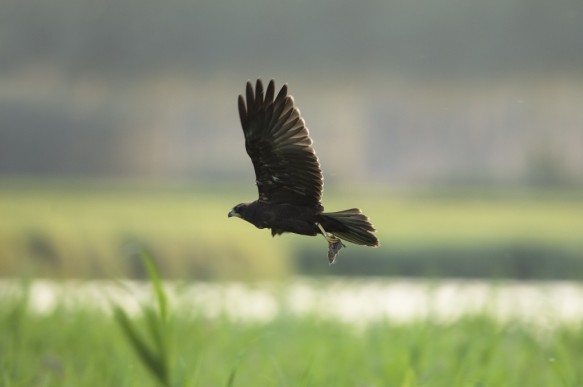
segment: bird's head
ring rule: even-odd
[[[232,210],[228,213],[228,217],[238,217],[244,219],[248,209],[249,205],[248,203],[241,203],[230,209]]]

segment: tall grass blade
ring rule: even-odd
[[[145,366],[156,378],[163,386],[170,386],[167,369],[165,363],[155,351],[151,349],[144,338],[139,334],[138,330],[126,314],[124,310],[116,306],[114,310],[115,318],[134,351]]]
[[[226,387],[230,387],[234,386],[235,379],[237,371],[237,367],[234,367],[230,373],[226,385]]]
[[[164,290],[160,276],[153,259],[148,253],[142,252],[140,255],[142,262],[146,268],[151,285],[157,301],[157,309],[147,305],[141,305],[142,312],[146,326],[146,334],[141,334],[135,324],[121,307],[114,305],[114,315],[124,335],[129,342],[134,351],[143,364],[157,380],[162,386],[171,386],[169,351],[168,345],[170,332],[168,328],[169,316],[167,296]]]
[[[167,342],[167,333],[165,324],[162,324],[153,310],[149,308],[144,309],[146,326],[149,334],[151,336],[156,353],[159,360],[159,366],[167,375],[170,362],[169,361],[169,354]]]
[[[160,317],[163,322],[166,322],[168,318],[168,306],[167,297],[162,285],[162,282],[159,273],[159,271],[155,264],[152,255],[145,251],[142,251],[140,255],[142,262],[146,268],[150,282],[153,286],[154,292],[157,298]]]

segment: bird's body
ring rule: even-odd
[[[321,211],[316,208],[287,204],[270,203],[262,200],[258,200],[247,204],[245,211],[241,214],[244,219],[261,229],[266,228],[271,229],[273,235],[279,235],[285,232],[290,232],[303,235],[308,235],[312,236],[317,235],[318,229],[314,222],[314,220]]]
[[[366,217],[358,208],[332,213],[325,213],[321,201],[323,186],[323,178],[318,159],[312,146],[312,142],[304,121],[291,96],[287,95],[287,85],[283,86],[279,93],[275,96],[274,81],[270,82],[265,93],[260,78],[254,90],[250,82],[246,85],[246,101],[240,94],[238,103],[241,122],[245,137],[245,146],[254,166],[259,199],[250,203],[242,203],[234,207],[229,213],[229,217],[234,216],[242,218],[259,228],[270,228],[273,236],[287,232],[311,236],[322,234],[328,240],[329,246],[328,259],[333,263],[340,249],[344,246],[340,239],[361,245],[378,246],[379,242],[373,233],[375,230]]]

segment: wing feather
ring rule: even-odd
[[[238,108],[245,139],[246,150],[252,161],[254,167],[259,196],[261,200],[277,203],[286,203],[319,207],[323,188],[323,178],[318,159],[312,145],[312,141],[299,110],[295,107],[294,98],[287,94],[287,85],[283,86],[274,98],[275,92],[274,80],[270,81],[264,93],[263,82],[258,78],[254,91],[251,82],[246,83],[245,98],[241,94],[238,99]]]

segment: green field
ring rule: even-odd
[[[197,186],[166,187],[147,185],[4,182],[0,189],[0,274],[5,277],[112,278],[124,276],[147,278],[140,256],[141,247],[153,252],[162,273],[173,278],[242,279],[283,278],[296,272],[314,274],[357,272],[369,266],[374,274],[401,275],[419,264],[418,274],[447,266],[446,273],[521,273],[525,268],[544,278],[551,273],[562,278],[578,278],[582,271],[583,198],[576,192],[456,192],[402,193],[376,189],[352,191],[329,188],[324,199],[330,211],[360,205],[376,224],[383,247],[377,250],[351,247],[343,251],[337,264],[329,268],[322,239],[287,236],[277,238],[226,215],[231,206],[255,195],[253,187]],[[123,330],[120,320],[87,305],[72,308],[63,299],[49,313],[36,313],[25,296],[3,296],[0,300],[0,386],[158,386],[158,381],[146,365],[129,331],[146,338],[150,349],[163,342],[167,386],[578,386],[583,384],[580,360],[583,356],[583,324],[543,326],[519,320],[500,321],[485,312],[449,321],[427,318],[406,323],[383,321],[360,327],[311,315],[299,316],[284,311],[268,322],[236,322],[224,316],[205,318],[195,310],[170,309],[167,319],[160,319],[154,295],[148,303],[154,311],[129,320],[131,329]],[[150,356],[150,366],[156,367],[156,357]]]
[[[263,323],[234,322],[226,317],[203,318],[194,310],[174,310],[152,296],[146,303],[149,314],[126,321],[130,328],[124,331],[119,321],[86,305],[73,308],[62,300],[53,310],[43,314],[31,312],[26,296],[4,297],[0,301],[0,385],[5,386],[196,386],[441,386],[447,387],[458,386],[583,386],[583,372],[580,361],[583,356],[583,325],[536,326],[520,321],[499,322],[485,313],[467,316],[450,322],[439,322],[430,317],[411,323],[377,322],[360,328],[315,316],[301,317],[283,313],[271,321]],[[137,336],[132,346],[128,330]],[[139,341],[148,349],[137,350]],[[163,312],[155,305],[166,305]]]
[[[233,205],[256,197],[255,187],[218,185],[172,186],[102,182],[82,183],[4,182],[0,187],[0,275],[99,278],[115,276],[144,277],[134,251],[144,247],[153,252],[163,273],[166,277],[217,279],[242,278],[277,278],[296,272],[307,274],[361,274],[512,277],[519,278],[581,278],[583,271],[583,197],[582,192],[489,191],[395,192],[380,188],[353,190],[327,186],[324,201],[327,209],[336,211],[358,205],[370,216],[378,231],[382,247],[375,249],[352,246],[342,251],[337,265],[328,268],[324,239],[290,235],[274,238],[265,230],[259,230],[238,219],[227,219],[227,213]]]

